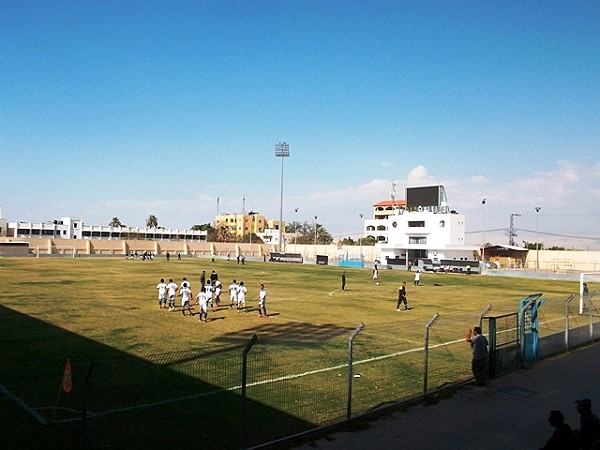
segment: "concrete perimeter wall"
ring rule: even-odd
[[[273,244],[265,244],[202,242],[136,240],[92,240],[37,238],[14,238],[0,237],[0,242],[29,242],[29,254],[35,256],[74,256],[124,256],[132,252],[144,253],[150,252],[159,257],[165,256],[167,252],[174,256],[179,252],[183,256],[209,257],[214,256],[221,259],[243,256],[248,259],[268,259],[269,253],[280,250]],[[336,264],[340,256],[357,256],[362,252],[367,263],[373,263],[378,255],[375,246],[359,246],[315,245],[288,244],[285,249],[286,252],[300,253],[303,257],[305,262],[315,261],[315,255],[328,255],[329,264]]]
[[[600,338],[600,323],[596,322],[591,325],[582,326],[568,330],[568,336],[563,333],[558,333],[546,336],[540,338],[539,342],[538,355],[541,359],[560,353],[564,352],[575,347],[591,343]]]
[[[248,259],[264,259],[271,252],[275,252],[280,250],[276,245],[268,244],[168,241],[140,240],[90,240],[39,238],[20,238],[0,237],[0,242],[29,242],[30,254],[42,256],[47,255],[73,255],[74,250],[76,255],[103,256],[123,256],[128,253],[137,251],[138,253],[151,252],[158,256],[164,256],[168,252],[172,255],[179,253],[186,256],[214,256],[221,258],[244,256]],[[559,251],[541,250],[529,252],[523,269],[507,269],[511,276],[520,271],[529,272],[533,270],[539,273],[567,274],[577,272],[600,272],[600,251]],[[351,259],[363,254],[365,263],[372,264],[379,256],[378,249],[374,246],[308,245],[288,243],[285,247],[285,252],[302,254],[305,262],[314,262],[317,255],[327,255],[330,263],[336,265],[341,255]],[[500,269],[496,274],[504,274]],[[536,264],[539,264],[539,269],[535,270]],[[495,274],[490,269],[488,274]]]

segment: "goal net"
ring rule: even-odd
[[[600,299],[600,272],[588,272],[580,274],[579,292],[580,302],[580,306],[579,310],[580,314],[587,313],[597,314],[600,312],[594,308],[594,301]]]

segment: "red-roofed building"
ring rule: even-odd
[[[408,266],[409,262],[416,268],[438,266],[466,267],[468,264],[475,271],[478,266],[479,247],[465,245],[465,231],[464,216],[449,208],[444,187],[440,185],[406,188],[406,200],[392,199],[378,202],[373,205],[373,218],[364,221],[364,235],[375,237],[381,263],[399,266]]]

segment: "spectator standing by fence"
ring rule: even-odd
[[[485,371],[488,355],[488,339],[483,335],[480,327],[476,325],[473,329],[472,336],[470,331],[467,340],[471,344],[472,354],[472,371],[477,385],[481,386],[485,385]]]

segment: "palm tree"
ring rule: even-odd
[[[149,228],[157,228],[158,226],[158,220],[156,216],[151,214],[146,220],[146,227]]]
[[[223,225],[221,225],[216,232],[216,236],[215,237],[217,241],[226,242],[230,240],[231,236],[227,227]]]
[[[115,218],[114,216],[109,224],[109,226],[116,228],[119,227],[123,227],[123,225],[119,218],[115,216]]]

